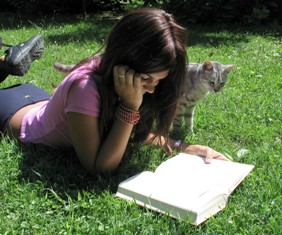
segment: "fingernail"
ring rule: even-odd
[[[209,163],[207,164],[211,163],[212,159],[208,158],[206,158],[206,163]]]

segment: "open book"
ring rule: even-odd
[[[206,164],[203,157],[181,153],[160,164],[154,172],[145,171],[134,176],[120,183],[116,195],[127,200],[134,201],[138,204],[156,211],[167,214],[173,217],[183,219],[188,219],[192,224],[197,225],[201,223],[222,209],[226,206],[229,195],[250,172],[254,166],[250,165],[213,159],[212,164]]]

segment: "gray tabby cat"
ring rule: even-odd
[[[188,73],[187,74],[185,91],[183,96],[178,102],[176,113],[173,123],[173,129],[175,132],[179,132],[182,124],[182,117],[184,118],[185,124],[189,131],[193,132],[193,122],[194,112],[195,108],[199,101],[203,99],[209,92],[216,92],[220,91],[225,84],[227,80],[227,75],[232,69],[235,65],[230,64],[226,65],[220,63],[215,61],[206,61],[203,63],[191,63],[187,64]],[[55,69],[56,70],[63,73],[68,73],[75,65],[70,65],[62,64],[57,62],[53,64]]]
[[[175,132],[179,132],[182,124],[182,119],[184,117],[185,125],[188,129],[188,131],[193,132],[193,124],[194,112],[195,108],[199,101],[203,99],[209,92],[216,92],[220,91],[225,84],[227,80],[227,75],[232,69],[235,65],[230,64],[226,65],[220,63],[215,61],[206,61],[202,63],[189,63],[187,66],[188,71],[187,75],[185,91],[183,96],[179,100],[173,124],[173,129]]]

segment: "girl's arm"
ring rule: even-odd
[[[133,124],[123,122],[117,118],[116,118],[104,142],[101,142],[99,128],[99,118],[93,117],[79,113],[69,112],[67,116],[70,133],[75,150],[81,163],[90,173],[97,172],[114,170],[119,164],[125,151],[127,145],[133,128]],[[128,109],[137,111],[141,105],[143,97],[140,74],[134,73],[136,72],[123,65],[119,65],[114,67],[113,75],[114,79],[115,90],[119,97],[121,104]]]
[[[200,145],[196,145],[184,143],[182,143],[178,146],[176,146],[177,141],[173,139],[169,138],[167,143],[166,144],[165,138],[161,136],[160,138],[155,138],[155,135],[152,133],[150,133],[145,142],[150,144],[157,145],[163,148],[164,150],[170,154],[172,154],[174,149],[177,147],[178,151],[194,155],[202,156],[206,158],[205,162],[207,163],[211,163],[212,159],[214,158],[222,160],[226,160],[229,161],[229,159],[227,158],[222,154],[207,146]]]
[[[130,135],[132,131],[133,125],[127,124],[122,122],[116,119],[105,141],[102,144],[100,140],[99,125],[99,119],[97,118],[82,114],[73,112],[69,112],[67,115],[68,123],[73,144],[78,157],[83,167],[90,173],[94,173],[104,171],[110,171],[115,169],[119,164],[125,151]]]

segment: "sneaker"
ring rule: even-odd
[[[18,45],[9,47],[5,52],[6,54],[6,60],[4,64],[5,70],[10,74],[16,76],[23,76],[28,70],[32,62],[37,59],[41,58],[42,55],[44,50],[44,41],[42,36],[41,35],[37,35],[22,43]]]

